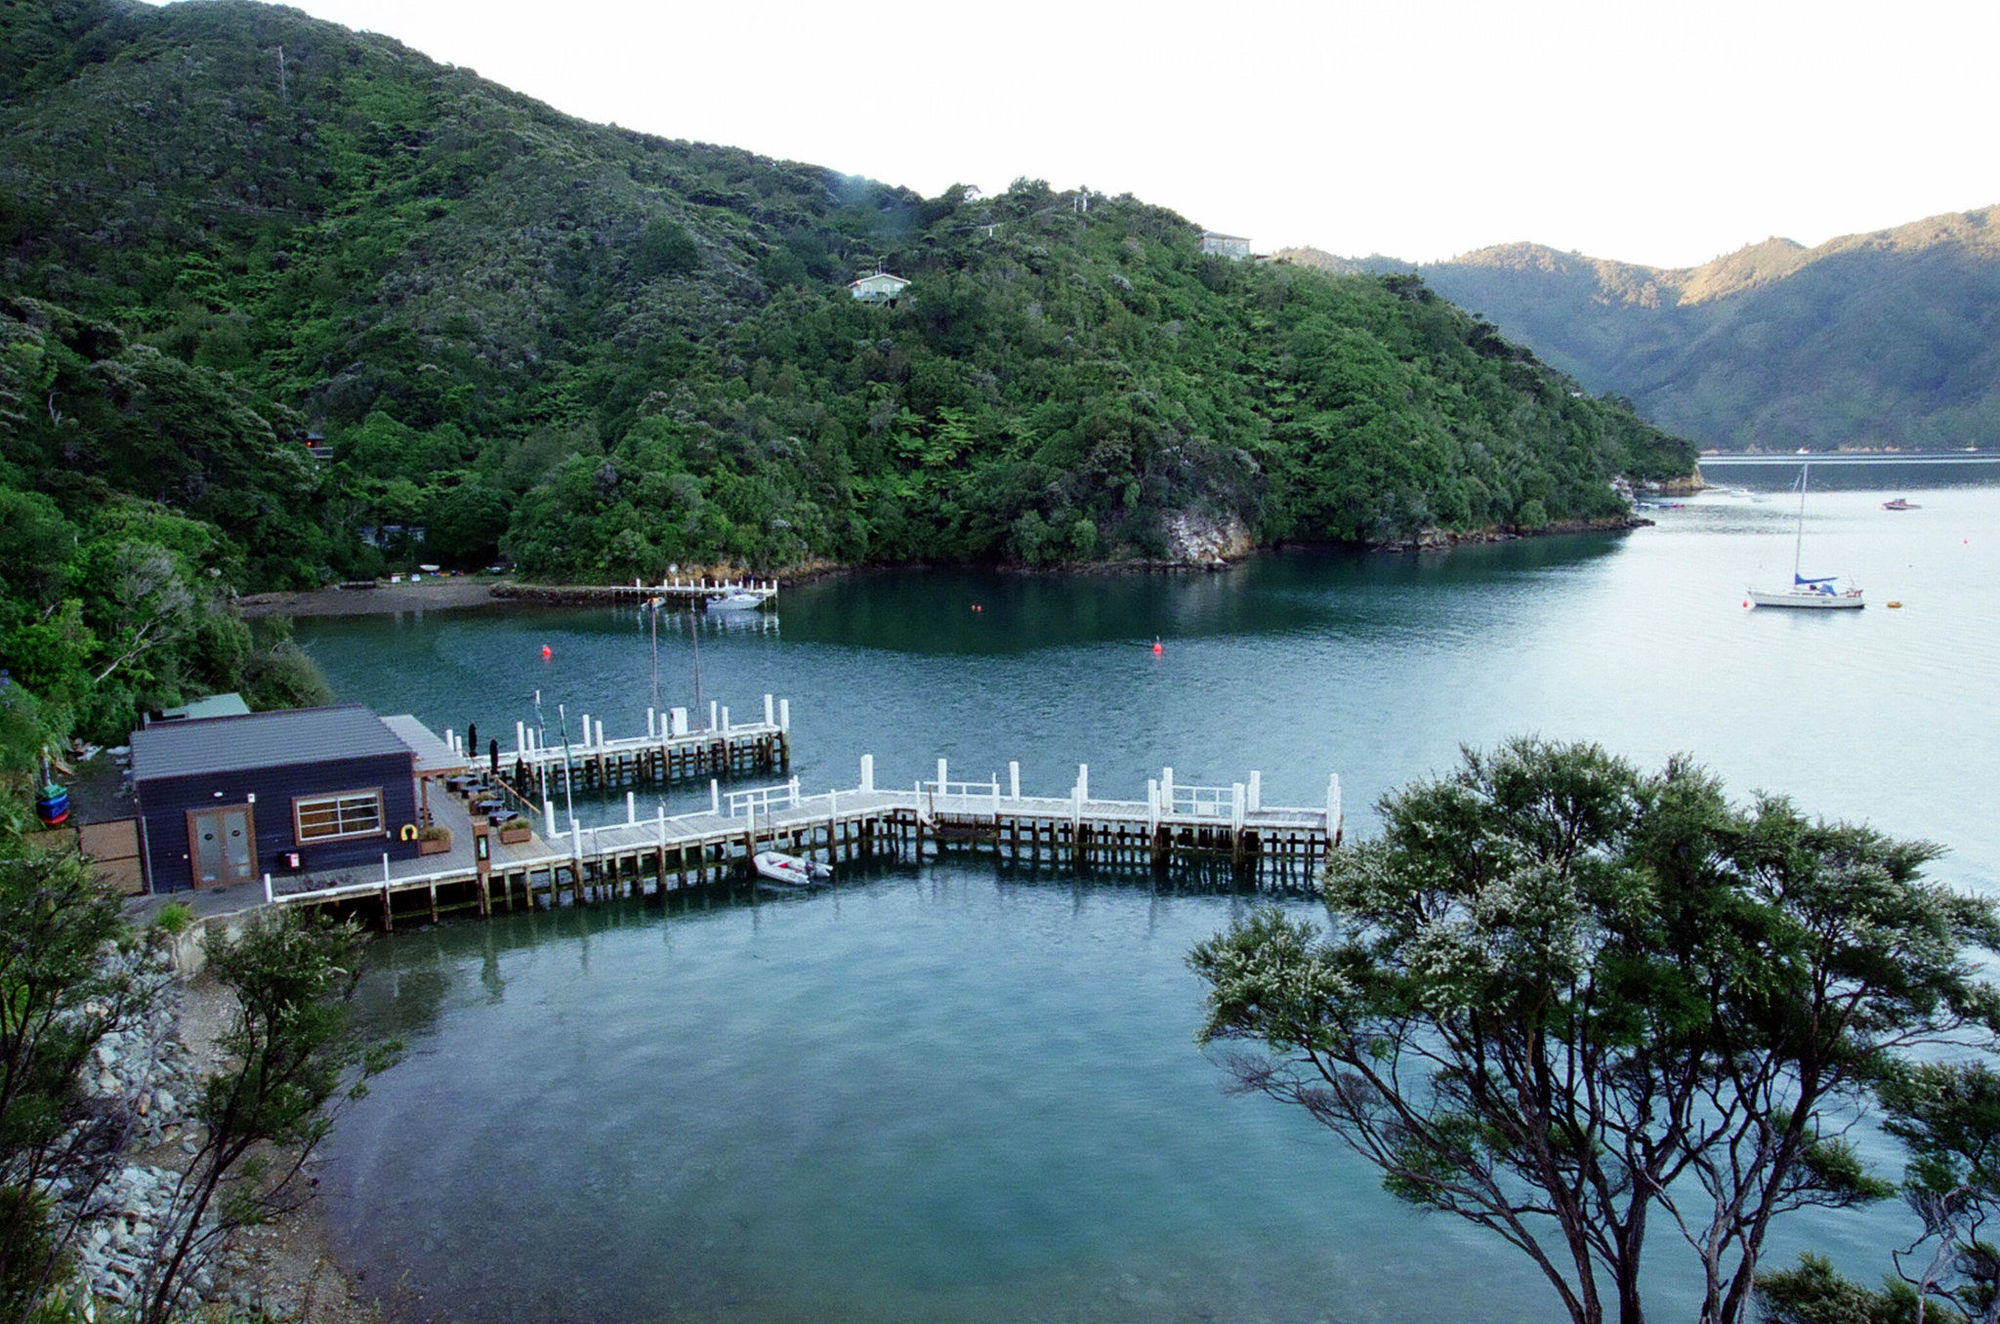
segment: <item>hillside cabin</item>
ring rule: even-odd
[[[848,287],[854,299],[865,302],[894,305],[904,289],[911,281],[881,270],[849,282]]]
[[[133,732],[130,741],[132,782],[148,891],[160,893],[230,885],[272,875],[366,867],[417,856],[424,808],[418,784],[420,755],[444,744],[433,735],[421,749],[364,706],[342,706],[160,721]]]
[[[1201,252],[1237,260],[1250,258],[1250,238],[1204,231],[1200,237]]]

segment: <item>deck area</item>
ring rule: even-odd
[[[352,913],[392,930],[397,922],[429,922],[456,911],[492,912],[738,882],[750,877],[749,861],[758,850],[775,849],[832,864],[919,860],[942,851],[977,851],[1004,860],[1089,870],[1216,870],[1247,883],[1306,884],[1341,835],[1340,782],[1330,776],[1325,805],[1268,808],[1261,803],[1260,775],[1224,788],[1177,785],[1169,768],[1149,784],[1143,801],[1093,798],[1085,765],[1066,795],[1023,795],[1016,763],[1006,781],[954,782],[941,761],[936,778],[893,789],[875,785],[872,755],[863,757],[857,786],[803,794],[796,780],[726,793],[712,781],[710,807],[690,813],[640,817],[628,792],[626,821],[592,827],[558,822],[547,800],[539,813],[510,820],[525,839],[507,843],[456,794],[432,794],[431,818],[452,833],[448,851],[376,867],[266,879],[263,901]]]

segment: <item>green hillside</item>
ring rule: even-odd
[[[117,0],[0,1],[0,407],[8,412],[0,481],[69,533],[23,550],[74,576],[72,549],[100,538],[112,510],[209,529],[214,544],[173,562],[203,596],[361,575],[420,559],[470,566],[508,555],[530,576],[598,578],[664,574],[669,566],[958,561],[1033,565],[1200,556],[1192,535],[1232,548],[1286,540],[1403,541],[1426,529],[1534,528],[1619,514],[1608,480],[1685,475],[1693,450],[1553,370],[1407,276],[1344,276],[1202,256],[1195,226],[1155,206],[1021,181],[994,198],[956,187],[936,199],[815,167],[585,123],[390,42],[243,0],[197,0],[156,9]],[[0,643],[67,601],[60,586],[20,591],[10,575]],[[912,281],[893,307],[857,303],[846,283],[881,266]],[[85,603],[80,657],[102,661],[111,627]],[[331,462],[307,457],[311,433],[331,444]],[[147,695],[181,683],[167,667]]]
[[[1844,237],[1812,249],[1774,238],[1690,270],[1660,270],[1592,259],[1524,243],[1488,249],[1417,270],[1443,295],[1482,313],[1595,390],[1622,394],[1663,427],[1723,449],[1944,448],[1991,444],[2000,426],[2000,234],[1990,209],[1931,218],[1895,229]]]

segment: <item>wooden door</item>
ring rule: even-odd
[[[250,805],[244,804],[189,812],[190,855],[194,887],[210,887],[250,881],[256,876],[256,857]]]

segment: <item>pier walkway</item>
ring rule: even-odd
[[[597,790],[702,777],[720,778],[750,773],[788,771],[790,764],[790,702],[765,694],[761,721],[736,722],[728,707],[711,702],[705,715],[678,706],[663,712],[648,708],[646,735],[607,739],[601,722],[584,713],[579,718],[581,740],[572,742],[565,737],[550,745],[547,732],[516,722],[514,748],[498,752],[496,772],[520,795],[538,801],[566,782],[571,790]],[[453,749],[463,748],[454,731],[446,736]],[[465,751],[471,763],[480,762],[480,752]],[[704,715],[705,727],[692,723]]]
[[[707,810],[641,818],[628,791],[626,821],[593,827],[559,822],[547,799],[533,825],[516,818],[506,838],[451,795],[433,801],[433,819],[453,832],[448,853],[336,873],[263,880],[267,902],[354,913],[392,930],[398,920],[434,921],[445,913],[586,902],[599,897],[652,894],[748,879],[753,854],[771,848],[833,864],[914,861],[948,850],[991,853],[997,859],[1091,870],[1144,869],[1159,873],[1207,866],[1243,881],[1309,884],[1319,862],[1341,840],[1342,818],[1339,777],[1329,777],[1325,805],[1271,808],[1261,803],[1261,775],[1227,786],[1182,786],[1168,769],[1149,783],[1143,801],[1093,797],[1085,764],[1065,796],[1022,795],[1017,764],[1010,764],[1007,781],[953,782],[942,759],[935,778],[894,789],[876,786],[872,756],[863,756],[859,785],[803,795],[797,780],[730,792],[713,780]]]

